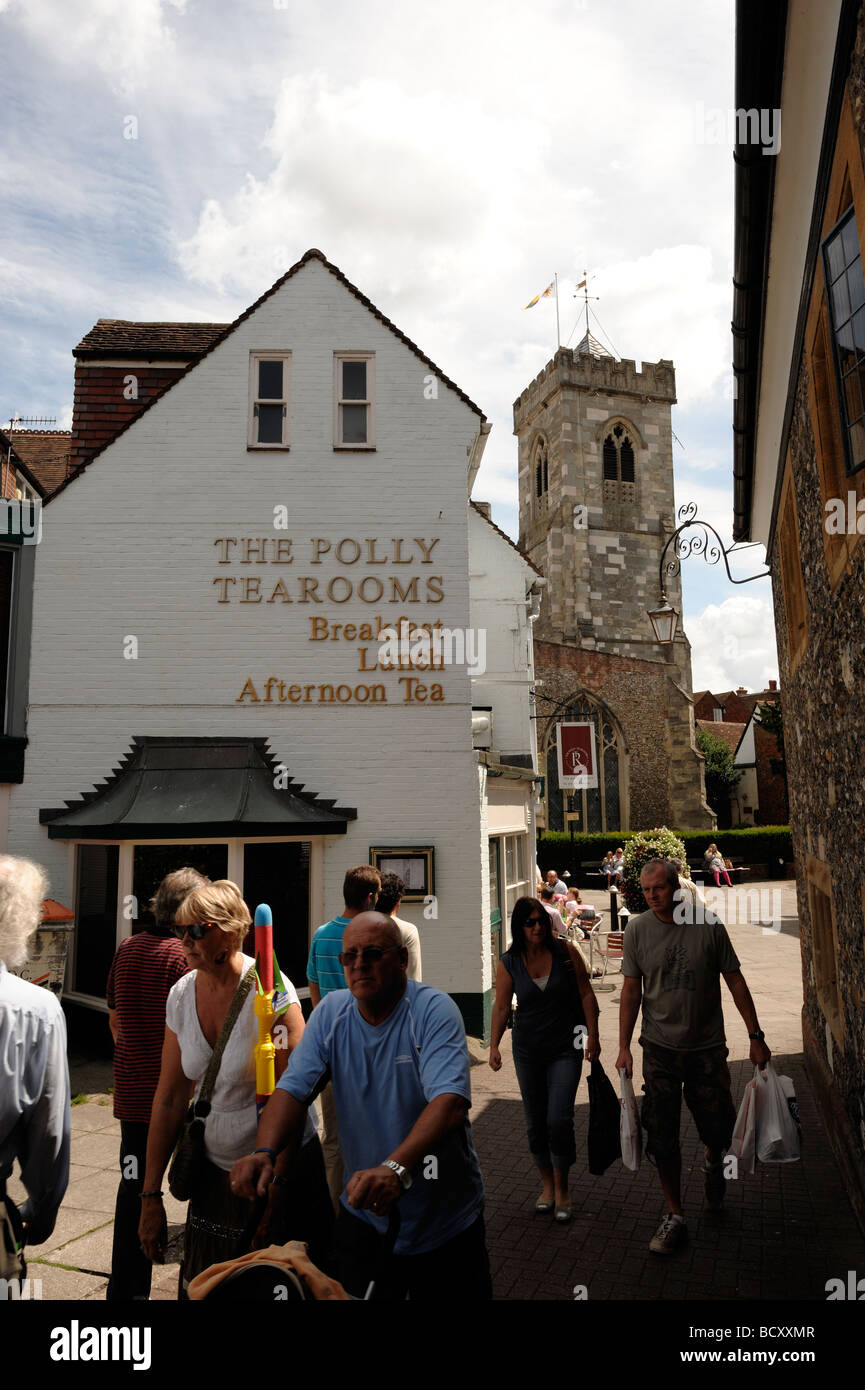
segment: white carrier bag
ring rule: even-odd
[[[770,1061],[762,1071],[758,1068],[755,1072],[756,1094],[755,1118],[757,1159],[765,1163],[785,1163],[799,1160],[801,1152],[800,1133],[798,1121],[798,1107],[791,1078],[777,1075]]]
[[[642,1154],[642,1133],[632,1080],[628,1078],[623,1067],[620,1071],[620,1091],[621,1101],[620,1134],[622,1161],[625,1167],[632,1171],[637,1171],[640,1166]]]

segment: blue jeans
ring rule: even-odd
[[[540,1061],[532,1060],[520,1051],[515,1036],[513,1056],[526,1119],[529,1149],[537,1166],[566,1172],[575,1162],[574,1112],[575,1096],[581,1073],[582,1053],[571,1044],[553,1057]]]

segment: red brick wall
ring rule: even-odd
[[[704,719],[710,721],[714,720],[714,710],[721,707],[720,703],[710,692],[706,692],[694,705],[694,715],[695,719]]]
[[[785,784],[783,776],[772,771],[770,764],[770,759],[779,757],[776,736],[764,729],[755,721],[753,727],[755,739],[756,770],[758,789],[760,823],[764,825],[781,825],[789,823],[789,815],[785,795]]]
[[[182,373],[184,368],[155,365],[147,367],[132,365],[111,368],[100,364],[76,363],[72,430],[73,436],[70,462],[73,469],[88,459],[101,447],[114,437],[125,424],[139,414],[148,403]],[[137,400],[127,400],[124,396],[124,380],[133,375],[137,381]]]

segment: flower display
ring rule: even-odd
[[[627,840],[624,846],[624,856],[623,891],[627,907],[631,914],[647,911],[647,905],[640,886],[640,875],[643,868],[651,859],[676,860],[681,865],[680,874],[681,878],[690,878],[684,842],[671,830],[664,826],[637,833]]]

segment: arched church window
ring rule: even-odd
[[[548,830],[567,831],[572,825],[576,832],[612,832],[628,828],[625,787],[627,756],[621,732],[609,711],[588,692],[579,692],[571,703],[557,711],[546,732],[542,770],[546,773],[545,794],[546,824]],[[573,792],[564,791],[559,787],[556,736],[557,722],[590,722],[594,728],[599,777],[597,787],[578,789]],[[577,816],[575,821],[565,820],[566,815]]]
[[[603,485],[605,501],[628,502],[634,501],[635,489],[635,453],[633,443],[625,428],[621,423],[617,423],[604,439],[602,455],[603,461]]]
[[[548,447],[545,439],[541,438],[537,443],[535,450],[535,484],[536,494],[539,510],[544,510],[548,499],[549,481]]]

